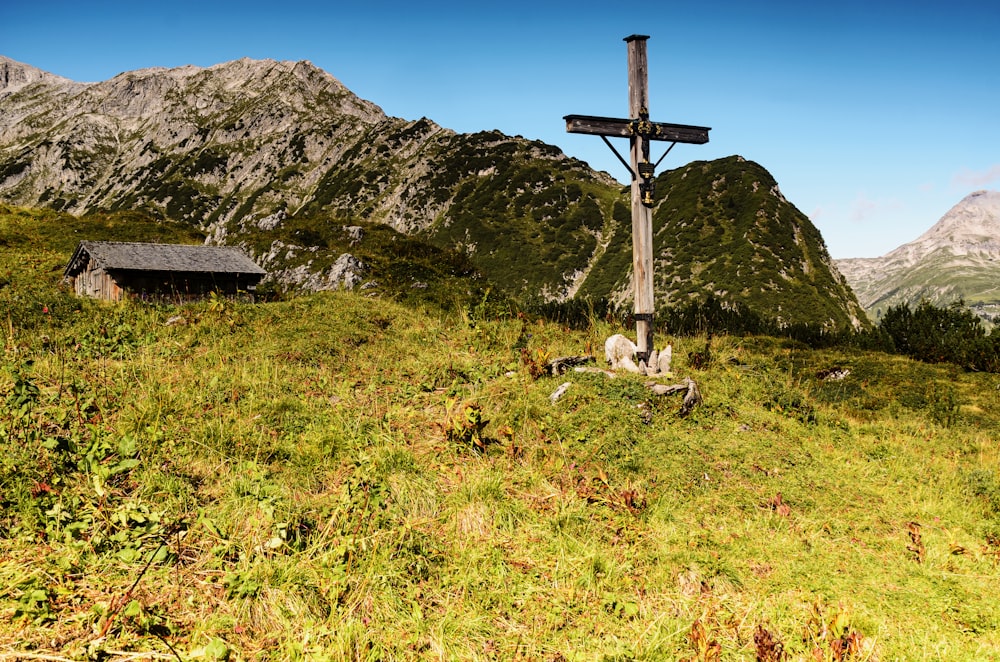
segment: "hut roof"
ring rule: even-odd
[[[65,270],[65,276],[73,276],[84,268],[88,256],[98,267],[107,270],[252,274],[264,276],[267,272],[255,263],[239,247],[92,241],[81,241]]]

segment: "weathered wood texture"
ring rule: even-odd
[[[649,122],[648,101],[648,68],[646,42],[649,37],[644,35],[632,35],[626,38],[628,51],[629,119],[621,119],[580,115],[564,115],[568,132],[599,135],[607,141],[607,137],[627,137],[630,141],[630,158],[633,246],[633,268],[634,312],[637,333],[636,356],[640,363],[648,362],[654,350],[653,337],[655,303],[653,283],[653,239],[652,235],[653,177],[655,165],[650,162],[650,141],[655,140],[700,144],[708,142],[709,127]]]
[[[116,301],[126,297],[168,296],[174,299],[188,299],[201,297],[211,292],[233,295],[253,289],[267,273],[238,248],[228,247],[83,241],[78,246],[64,272],[64,277],[78,295]]]
[[[111,275],[102,269],[89,262],[85,268],[74,277],[70,279],[75,293],[79,296],[84,296],[106,300],[117,301],[122,298],[123,290]]]
[[[652,209],[643,202],[642,179],[634,176],[631,183],[633,246],[634,307],[637,337],[637,356],[640,362],[646,361],[654,347],[653,340],[654,289],[653,284]],[[648,86],[646,44],[647,37],[634,35],[626,39],[628,47],[629,117],[634,118],[648,118]],[[630,137],[632,172],[639,173],[639,164],[650,163],[650,142],[642,133]]]
[[[639,124],[629,120],[595,116],[575,115],[568,115],[564,116],[566,122],[567,132],[574,133],[629,138],[639,130]],[[709,142],[709,127],[653,122],[648,122],[649,130],[647,136],[649,140],[676,142],[690,144],[704,144]]]
[[[702,397],[695,381],[689,378],[685,378],[682,384],[667,385],[652,383],[647,384],[654,394],[661,395],[669,395],[682,392],[685,393],[679,413],[682,417],[686,416],[698,405],[702,403]]]

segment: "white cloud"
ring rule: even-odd
[[[952,182],[954,186],[962,188],[970,187],[977,188],[986,186],[994,182],[1000,181],[1000,164],[996,164],[991,167],[983,171],[973,171],[965,168],[954,176]]]
[[[855,200],[851,206],[849,216],[850,220],[857,222],[864,222],[888,213],[888,212],[897,211],[902,208],[902,204],[898,200],[892,199],[869,199],[865,193],[859,193]]]

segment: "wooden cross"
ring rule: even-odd
[[[631,173],[633,252],[634,312],[637,334],[637,360],[647,361],[653,348],[653,317],[654,311],[652,237],[653,178],[656,167],[676,143],[704,144],[708,142],[708,127],[650,122],[648,107],[648,82],[646,48],[647,35],[632,35],[624,39],[628,44],[629,119],[621,119],[576,115],[566,115],[567,132],[599,135]],[[625,162],[609,141],[607,137],[627,137],[630,141],[631,164]],[[650,162],[650,144],[651,140],[668,141],[672,143],[655,164]]]

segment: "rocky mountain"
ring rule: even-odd
[[[410,120],[390,117],[311,63],[240,60],[205,68],[148,69],[126,72],[100,83],[76,83],[0,57],[0,202],[31,207],[45,207],[74,214],[136,210],[193,224],[216,243],[240,243],[274,274],[309,287],[338,287],[366,280],[364,263],[343,251],[358,228],[384,224],[413,240],[386,244],[388,254],[416,241],[459,254],[510,295],[556,301],[585,296],[628,300],[631,247],[629,198],[620,183],[549,145],[492,131],[460,135],[425,118]],[[834,269],[816,227],[781,195],[772,177],[757,164],[733,157],[662,173],[658,179],[654,223],[657,240],[656,284],[658,305],[672,305],[710,296],[789,323],[804,322],[842,328],[864,324],[859,305]]]
[[[876,320],[888,307],[908,303],[912,308],[924,299],[940,307],[961,299],[988,323],[1000,318],[1000,192],[983,190],[970,194],[951,209],[932,227],[918,238],[879,258],[858,258],[837,260],[836,265],[854,290],[869,316]]]
[[[71,89],[81,89],[84,85],[49,73],[34,67],[16,62],[0,55],[0,97],[12,94],[24,87],[39,82],[43,82],[51,86],[61,86]]]

